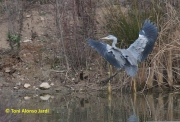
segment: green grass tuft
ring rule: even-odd
[[[107,7],[105,14],[106,24],[105,29],[111,34],[115,35],[118,39],[118,46],[121,47],[127,47],[137,39],[139,34],[139,30],[140,30],[143,24],[146,19],[150,19],[152,21],[156,23],[159,18],[159,16],[163,16],[165,14],[165,10],[163,13],[162,8],[163,7],[159,7],[159,5],[158,1],[154,2],[148,2],[148,7],[146,6],[139,5],[138,1],[137,0],[133,0],[133,1],[129,6],[125,12],[121,11],[124,9],[120,6],[122,5],[111,5],[111,7]],[[108,5],[110,4],[109,2]]]

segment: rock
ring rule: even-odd
[[[10,67],[6,67],[5,70],[6,73],[10,73],[11,71]]]
[[[32,97],[27,96],[24,97],[25,100],[28,100]]]
[[[4,70],[5,73],[8,73],[12,75],[16,70],[16,69],[10,67],[6,67]]]
[[[13,78],[18,78],[20,76],[16,73],[14,73],[12,74]]]
[[[48,100],[51,96],[48,94],[46,94],[39,97],[41,98],[39,99],[44,100]]]
[[[44,17],[40,17],[40,20],[43,21],[45,20]]]
[[[31,85],[27,83],[25,83],[24,86],[24,88],[29,88]]]
[[[19,89],[16,85],[14,88],[14,90],[18,90]]]
[[[27,42],[31,42],[33,41],[28,39],[26,40],[22,41],[26,43]]]
[[[33,86],[34,91],[35,90],[39,90],[40,89],[35,86]]]
[[[38,94],[34,94],[33,97],[38,97],[39,95]]]
[[[26,15],[27,18],[31,17],[31,15]]]
[[[49,84],[52,86],[54,86],[54,83]]]
[[[48,85],[50,84],[46,82],[42,82],[44,83],[40,84],[40,89],[44,89],[42,90],[48,89],[52,86]]]

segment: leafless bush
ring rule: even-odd
[[[63,0],[60,1],[56,0],[56,15],[57,33],[59,36],[59,47],[61,51],[62,55],[64,55],[67,68],[68,67],[70,66],[74,68],[82,67],[86,66],[86,62],[88,58],[88,53],[86,39],[94,34],[95,26],[95,21],[94,17],[95,11],[95,1],[91,0],[85,0],[87,1],[81,0],[67,0],[63,1]]]
[[[37,0],[39,1],[31,0],[24,1],[16,0],[6,0],[0,7],[2,12],[6,12],[8,20],[8,29],[11,35],[16,35],[21,38],[21,34],[23,25],[23,13],[29,6],[34,4],[38,5],[47,4],[52,4],[54,8],[54,18],[53,18],[57,28],[55,37],[53,37],[56,42],[54,43],[56,47],[54,53],[54,59],[60,58],[58,60],[59,65],[63,66],[67,69],[73,68],[73,70],[86,69],[93,63],[97,67],[98,73],[103,74],[107,69],[107,64],[105,60],[100,60],[102,59],[97,52],[93,51],[87,44],[87,38],[95,38],[105,35],[109,32],[117,36],[119,40],[130,40],[130,43],[121,42],[118,44],[122,47],[128,46],[129,44],[137,38],[139,30],[144,20],[149,18],[155,22],[158,27],[159,31],[159,36],[152,53],[148,56],[147,60],[139,65],[138,73],[135,78],[141,88],[139,89],[150,88],[157,86],[162,86],[167,85],[176,88],[179,84],[180,75],[179,46],[179,32],[180,23],[179,14],[179,5],[180,5],[178,0],[166,1],[168,0],[155,0],[153,1],[143,0],[140,2],[137,0],[116,0],[112,1],[108,0],[98,0],[100,1],[92,0]],[[116,26],[121,22],[126,24],[124,29],[124,33],[119,32],[119,27],[123,26]],[[130,78],[122,72],[120,75],[122,76],[121,81],[123,81]],[[51,45],[45,45],[49,48],[51,48]],[[120,12],[122,16],[118,16]]]
[[[9,0],[8,2],[8,0],[4,2],[4,5],[6,13],[8,17],[8,33],[7,35],[9,43],[12,49],[14,48],[14,45],[16,45],[18,50],[20,46],[20,40],[21,34],[23,23],[23,2],[19,0]],[[17,38],[12,38],[15,37]]]

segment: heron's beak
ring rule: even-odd
[[[102,39],[109,40],[109,38],[107,37],[102,37],[104,38],[99,38]]]

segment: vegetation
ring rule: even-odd
[[[14,45],[15,47],[16,45],[18,50],[20,47],[20,37],[17,35],[15,35],[8,33],[8,37],[7,41],[9,41],[9,44],[12,50],[14,49]]]
[[[130,46],[128,45],[137,39],[139,30],[145,19],[149,19],[157,24],[159,31],[159,36],[153,51],[146,61],[146,62],[141,64],[139,69],[138,74],[135,79],[138,83],[139,89],[144,90],[143,88],[151,88],[155,86],[164,86],[177,87],[179,74],[179,57],[178,55],[179,51],[178,45],[179,37],[177,33],[179,33],[179,29],[176,27],[179,27],[179,8],[171,3],[163,0],[159,1],[144,1],[140,3],[136,0],[132,0],[132,4],[130,4],[128,9],[124,12],[121,11],[123,6],[112,3],[109,1],[107,5],[111,4],[111,7],[106,7],[105,15],[106,21],[106,28],[108,32],[113,34],[118,37],[120,46],[123,47]],[[173,67],[177,65],[178,67]]]
[[[144,20],[149,19],[154,22],[155,22],[156,24],[159,19],[159,17],[164,16],[165,12],[162,7],[159,7],[159,3],[157,2],[153,2],[147,1],[146,6],[141,6],[143,5],[138,6],[138,4],[139,4],[137,0],[133,0],[132,5],[131,3],[127,9],[123,11],[123,7],[125,9],[122,5],[118,4],[114,5],[112,4],[115,4],[110,1],[108,1],[109,4],[107,4],[106,7],[107,8],[104,13],[105,13],[105,17],[106,21],[107,22],[103,23],[105,25],[105,29],[108,30],[109,33],[111,33],[117,37],[118,37],[120,46],[125,47],[123,46],[127,46],[132,43],[133,43],[135,39],[137,39],[139,35],[138,33],[141,28],[142,24],[143,24]],[[108,7],[109,5],[110,4],[112,5],[110,7]],[[151,7],[146,7],[147,5]]]
[[[21,49],[20,42],[22,38],[23,28],[29,26],[23,21],[28,13],[24,13],[34,5],[42,6],[48,4],[52,10],[51,12],[48,11],[38,10],[41,21],[44,21],[44,17],[53,14],[52,20],[55,25],[55,29],[50,28],[54,25],[44,25],[42,26],[48,30],[53,30],[53,33],[48,32],[41,37],[37,37],[39,32],[36,32],[31,28],[33,44],[38,39],[40,44],[43,40],[44,47],[38,46],[37,48],[42,57],[37,60],[44,65],[44,60],[50,61],[51,67],[57,70],[66,70],[65,79],[72,83],[71,80],[74,76],[78,78],[81,72],[89,72],[87,83],[96,83],[111,73],[109,73],[108,69],[115,73],[116,68],[108,68],[108,63],[87,45],[87,38],[97,39],[107,35],[112,34],[118,37],[118,46],[124,48],[128,47],[138,37],[138,33],[145,19],[149,19],[155,23],[158,27],[159,32],[158,39],[152,52],[146,61],[140,64],[138,73],[134,79],[137,82],[138,90],[145,90],[153,88],[157,86],[164,88],[164,87],[176,89],[179,87],[180,74],[179,49],[179,32],[180,23],[179,12],[179,1],[175,0],[168,1],[160,0],[149,1],[145,0],[141,2],[137,0],[129,0],[122,2],[109,0],[102,0],[98,1],[94,0],[76,0],[72,1],[70,0],[66,1],[52,0],[40,0],[37,2],[33,0],[22,1],[18,0],[18,4],[11,4],[11,2],[3,3],[1,5],[1,13],[7,14],[8,18],[8,39],[13,50],[13,44],[17,44],[17,47]],[[114,83],[115,88],[130,88],[132,79],[122,70]],[[30,44],[25,48],[29,49]],[[34,53],[30,54],[34,56]],[[43,8],[46,9],[47,6]]]

